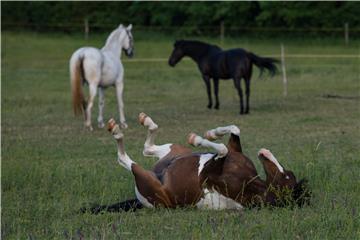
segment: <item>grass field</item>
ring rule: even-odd
[[[82,119],[73,117],[71,106],[68,66],[68,60],[74,50],[84,45],[101,47],[106,38],[105,34],[93,36],[87,43],[79,36],[2,32],[2,80],[1,115],[2,119],[1,206],[2,210],[1,233],[2,239],[244,239],[360,239],[360,58],[287,58],[288,97],[283,98],[281,72],[271,79],[265,74],[260,80],[256,70],[252,80],[251,115],[239,116],[238,96],[231,81],[220,81],[220,111],[208,110],[205,88],[195,64],[190,61],[183,61],[174,68],[170,68],[166,62],[125,62],[125,111],[129,127],[125,132],[126,150],[131,157],[146,168],[150,168],[156,159],[144,158],[141,153],[146,132],[137,122],[138,112],[145,111],[161,126],[156,143],[174,142],[186,144],[186,136],[191,131],[201,134],[207,129],[228,124],[236,124],[241,128],[243,147],[246,154],[252,159],[263,177],[264,173],[255,155],[261,147],[269,148],[286,168],[293,170],[298,178],[307,177],[313,192],[312,205],[299,209],[270,209],[235,211],[200,211],[193,209],[146,209],[132,213],[126,213],[94,215],[76,213],[80,208],[91,203],[108,204],[134,197],[134,182],[131,174],[117,164],[115,143],[107,131],[97,128],[92,132],[85,131]],[[273,39],[265,40],[240,38],[236,39],[226,39],[224,47],[243,47],[261,55],[279,55],[281,41],[285,45],[288,54],[359,54],[359,40],[345,47],[340,40]],[[166,36],[158,37],[135,34],[135,59],[146,58],[167,58],[171,52],[173,39]],[[105,118],[118,117],[114,90],[110,88],[106,93]],[[355,98],[323,98],[328,94]],[[93,112],[93,124],[96,124],[97,106]],[[217,44],[219,39],[203,39]]]

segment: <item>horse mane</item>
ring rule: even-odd
[[[124,29],[123,27],[119,27],[117,28],[111,32],[111,33],[107,39],[105,44],[104,48],[110,47],[112,43],[117,42],[118,38],[119,39],[121,31],[119,31]]]
[[[295,206],[302,207],[305,205],[310,205],[310,201],[312,194],[312,193],[308,184],[308,180],[304,178],[295,184],[294,188],[292,189],[284,188],[286,189],[281,189],[271,186],[270,187],[268,192],[267,193],[267,199],[269,206],[276,207],[287,207],[294,208]]]
[[[220,50],[222,49],[219,46],[206,43],[201,41],[193,40],[177,40],[174,45],[177,47],[177,46],[182,47],[197,47],[201,48],[208,47],[214,47]]]
[[[113,41],[115,39],[113,38],[118,38],[120,33],[119,28],[118,28],[114,30],[113,30],[109,36],[106,41],[106,45],[107,44]]]
[[[221,51],[222,49],[216,45],[212,45],[207,43],[195,40],[177,40],[174,45],[174,47],[183,49],[186,55],[191,56],[195,58],[198,58],[206,54],[212,49]]]
[[[296,204],[300,207],[301,207],[304,205],[309,205],[312,193],[310,189],[308,184],[308,180],[304,178],[305,179],[302,179],[298,182],[296,184],[292,192],[292,197]]]

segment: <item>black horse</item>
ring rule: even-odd
[[[252,65],[254,64],[260,68],[261,74],[265,68],[270,72],[271,76],[273,76],[277,70],[275,64],[278,60],[271,58],[259,57],[252,53],[240,48],[227,50],[223,51],[220,47],[202,42],[198,41],[181,40],[175,42],[173,51],[168,62],[170,66],[174,66],[185,56],[192,58],[198,65],[198,67],[202,74],[203,79],[206,85],[208,98],[208,108],[212,108],[211,86],[210,79],[213,78],[215,99],[215,109],[219,109],[218,89],[219,79],[228,79],[232,78],[240,98],[240,114],[245,114],[249,113],[250,82],[252,74]],[[245,81],[246,105],[245,111],[244,112],[243,99],[243,95],[241,87],[241,80],[243,77]]]

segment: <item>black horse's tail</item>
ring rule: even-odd
[[[250,58],[251,62],[255,64],[260,70],[260,77],[265,68],[266,69],[270,72],[270,75],[272,76],[277,72],[277,68],[275,64],[279,62],[279,60],[272,58],[264,57],[260,57],[248,51],[247,56]]]
[[[135,211],[144,207],[143,206],[139,200],[135,198],[136,199],[132,199],[117,203],[109,205],[94,205],[88,208],[84,207],[80,209],[81,214],[82,213],[89,212],[93,214],[98,214],[102,212],[118,212],[125,211],[123,212],[134,211]]]

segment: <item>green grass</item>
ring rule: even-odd
[[[251,115],[239,116],[238,97],[231,81],[220,81],[220,111],[208,110],[204,84],[194,63],[190,61],[183,61],[174,68],[170,68],[166,62],[145,63],[135,62],[125,62],[125,111],[129,127],[125,132],[127,154],[146,168],[150,168],[156,159],[144,158],[141,153],[146,132],[137,122],[137,113],[144,111],[153,117],[160,127],[157,143],[175,142],[185,144],[187,134],[191,131],[202,133],[209,128],[229,124],[240,125],[244,152],[253,160],[263,177],[264,173],[256,157],[257,151],[262,147],[269,148],[286,168],[293,170],[298,178],[308,177],[313,193],[312,205],[299,209],[270,209],[235,211],[201,211],[193,209],[147,209],[132,213],[94,215],[77,213],[78,209],[90,203],[108,204],[134,197],[134,182],[131,174],[117,164],[115,143],[105,130],[95,128],[94,132],[84,131],[82,119],[72,116],[68,68],[68,60],[74,50],[84,45],[101,47],[106,35],[92,36],[88,43],[78,36],[2,32],[2,146],[2,216],[1,229],[2,239],[66,239],[70,238],[101,239],[320,239],[360,239],[360,184],[360,80],[359,59],[335,59],[287,58],[288,97],[282,97],[282,79],[279,73],[273,79],[265,75],[259,79],[257,69],[252,78]],[[343,46],[340,41],[328,40],[307,40],[287,39],[284,43],[289,54],[359,54],[359,42],[352,42],[350,46]],[[135,35],[136,58],[167,58],[172,48],[173,38],[168,36],[158,37]],[[260,55],[279,54],[281,39],[226,39],[225,47],[244,47]],[[105,118],[118,117],[114,90],[110,88],[106,93]],[[327,94],[359,97],[354,99],[341,99],[323,98]],[[93,124],[96,124],[97,106],[93,112]],[[216,43],[219,39],[202,39]]]

